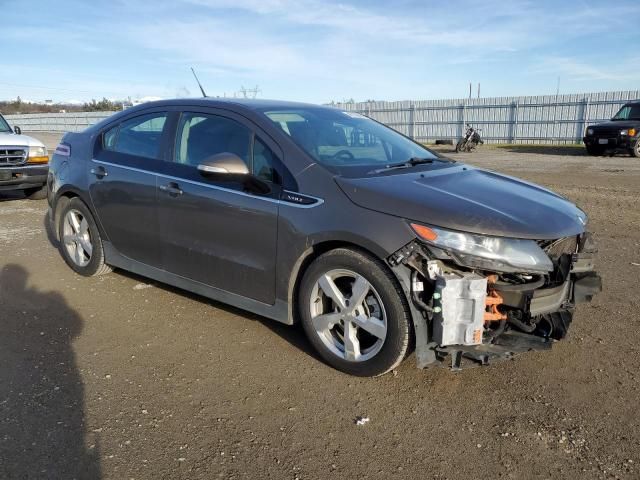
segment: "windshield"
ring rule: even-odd
[[[640,104],[631,104],[627,105],[624,105],[613,118],[612,120],[616,121],[621,120],[640,120]]]
[[[4,118],[0,114],[0,133],[9,132],[13,131],[12,130]]]
[[[347,112],[325,108],[293,109],[264,111],[266,116],[292,138],[294,142],[312,156],[316,161],[341,174],[364,174],[415,158],[434,160],[439,159],[434,153],[393,130],[357,113]]]

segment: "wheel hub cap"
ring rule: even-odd
[[[93,249],[90,235],[88,222],[79,210],[71,210],[64,216],[62,241],[70,259],[77,265],[81,267],[85,266],[90,262]]]
[[[347,270],[332,270],[321,275],[312,289],[310,310],[313,326],[318,336],[331,352],[347,361],[358,362],[365,361],[375,356],[381,349],[387,334],[387,317],[381,298],[369,281],[357,273]]]

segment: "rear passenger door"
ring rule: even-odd
[[[275,300],[275,274],[278,210],[280,190],[280,174],[275,166],[278,161],[274,152],[277,148],[273,141],[260,134],[253,125],[242,117],[226,111],[183,111],[177,122],[175,143],[169,172],[159,178],[159,212],[160,232],[164,239],[163,262],[165,270],[212,287],[272,305]],[[197,166],[210,157],[223,152],[235,153],[246,163],[253,176],[268,186],[268,193],[259,193],[237,178],[207,178],[198,171]]]
[[[133,260],[158,267],[161,259],[158,230],[157,201],[157,174],[163,171],[166,165],[165,158],[166,151],[163,146],[167,138],[165,134],[169,122],[167,112],[152,112],[127,118],[102,132],[96,143],[93,158],[89,166],[89,190],[98,218],[107,235],[108,239],[119,253]]]

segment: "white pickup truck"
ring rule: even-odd
[[[21,134],[19,127],[12,128],[0,113],[0,193],[10,190],[22,190],[29,199],[45,199],[47,191],[46,186],[49,158],[47,150],[43,143],[31,137]]]

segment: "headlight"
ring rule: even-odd
[[[594,130],[592,128],[588,128],[587,131],[587,135],[590,136],[594,134]]]
[[[627,136],[629,133],[629,131],[627,130],[621,130],[620,133],[621,136]]]
[[[492,271],[522,273],[546,273],[553,270],[553,263],[535,241],[509,238],[487,236],[446,230],[412,223],[411,226],[417,235],[426,242],[446,251],[460,264],[469,267]]]
[[[44,163],[48,163],[49,159],[48,153],[46,147],[29,147],[29,153],[27,163],[32,164]]]

